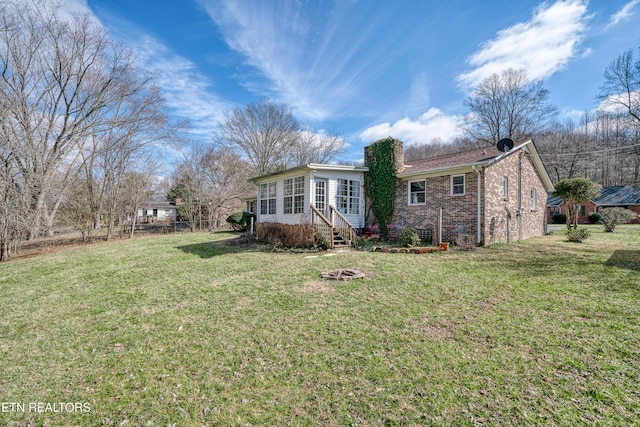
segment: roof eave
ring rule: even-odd
[[[319,170],[345,172],[367,172],[369,167],[363,166],[341,165],[330,164],[310,163],[304,165],[269,174],[251,178],[247,181],[255,183],[272,179],[277,176],[282,176],[294,174],[301,171],[315,171]]]
[[[532,139],[528,139],[511,150],[503,153],[489,162],[492,164],[497,163],[505,157],[513,153],[518,150],[523,150],[530,154],[530,157],[538,173],[547,192],[553,192],[555,188],[546,170]]]
[[[487,165],[490,161],[481,161],[472,163],[443,167],[430,169],[426,169],[415,171],[404,172],[397,174],[397,177],[405,181],[411,178],[415,178],[431,176],[439,176],[448,175],[452,173],[461,172],[466,172],[473,171],[474,166],[477,167],[483,167]]]

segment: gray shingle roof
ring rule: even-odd
[[[635,188],[631,186],[612,186],[610,187],[604,187],[600,196],[593,200],[596,205],[603,206],[639,205],[640,205],[640,188]]]
[[[441,155],[413,161],[405,162],[406,169],[403,172],[410,173],[440,169],[459,166],[476,164],[489,162],[504,154],[495,147],[490,146],[449,154]],[[529,140],[523,140],[516,143],[512,151]]]
[[[547,201],[547,207],[556,207],[560,206],[563,202],[563,199],[559,197],[555,196],[551,193],[550,192]]]
[[[603,188],[600,196],[592,200],[597,206],[619,206],[640,205],[640,188],[635,188],[631,186],[610,186]],[[556,207],[561,205],[564,201],[559,197],[555,197],[550,192],[547,202],[547,207]]]

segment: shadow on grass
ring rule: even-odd
[[[204,259],[212,258],[216,256],[238,253],[249,252],[262,252],[271,250],[269,246],[256,241],[253,239],[248,239],[246,236],[242,235],[234,238],[207,242],[175,247],[186,253],[196,255]]]
[[[204,259],[210,258],[221,255],[238,252],[237,248],[235,248],[225,245],[224,242],[205,242],[207,243],[202,243],[180,246],[176,247],[188,254],[196,255]]]
[[[640,250],[615,250],[611,256],[605,263],[605,265],[609,266],[622,268],[640,271]]]

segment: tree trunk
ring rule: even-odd
[[[5,261],[10,258],[9,257],[9,243],[7,240],[3,240],[0,246],[0,262]]]
[[[133,215],[131,223],[130,238],[133,238],[134,236],[136,221],[136,215]]]

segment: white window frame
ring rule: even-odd
[[[466,193],[466,178],[465,174],[461,174],[459,175],[451,175],[450,178],[450,195],[453,196],[464,196]],[[454,185],[454,180],[455,178],[459,178],[461,177],[462,179],[462,184]],[[461,185],[462,187],[462,192],[460,193],[456,193],[455,194],[454,189],[457,185],[458,187]]]
[[[260,185],[260,190],[259,194],[260,198],[259,203],[260,215],[275,215],[277,211],[277,192],[276,181],[265,183]]]
[[[534,188],[531,188],[531,211],[536,211],[537,209],[537,190],[534,186]]]
[[[407,188],[408,194],[408,205],[413,206],[426,205],[426,179],[421,179],[423,180],[419,180],[409,181]],[[412,183],[423,183],[423,191],[412,191]],[[416,194],[416,200],[419,200],[419,194],[423,194],[423,202],[417,201],[414,202],[412,195]]]
[[[509,188],[508,182],[508,178],[509,177],[505,176],[503,178],[503,197],[505,200],[508,199],[508,193],[509,195],[508,186]]]
[[[339,212],[345,215],[360,215],[361,197],[361,181],[342,178],[338,178],[337,181],[336,206]]]
[[[285,214],[297,214],[304,213],[304,193],[305,177],[303,176],[285,179],[284,182],[283,212]]]

